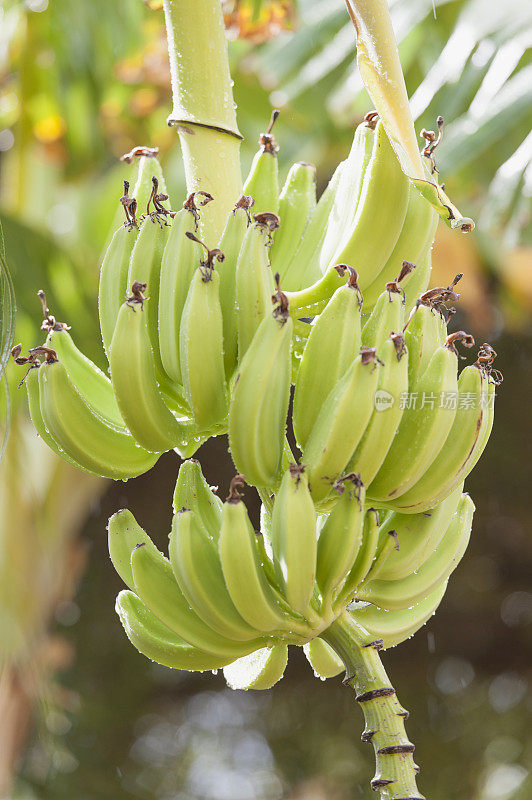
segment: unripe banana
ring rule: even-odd
[[[354,617],[373,638],[382,640],[382,649],[388,649],[405,641],[416,633],[433,615],[443,599],[447,586],[447,581],[443,581],[436,589],[423,600],[412,607],[392,611],[379,608],[371,604],[361,608],[354,607],[351,611]]]
[[[443,537],[450,524],[462,495],[463,482],[451,492],[447,498],[435,507],[428,513],[410,514],[406,515],[396,512],[390,512],[382,523],[380,537],[385,537],[392,530],[396,532],[399,548],[391,552],[384,566],[380,569],[379,580],[399,580],[416,572],[432,553]]]
[[[303,451],[302,461],[306,466],[313,499],[315,504],[327,497],[333,484],[345,468],[363,435],[372,413],[379,374],[380,365],[375,358],[375,350],[363,349],[345,375],[330,392],[322,407]]]
[[[296,611],[304,615],[307,611],[313,593],[316,573],[317,536],[316,531],[316,514],[308,486],[308,481],[303,468],[293,464],[284,474],[279,490],[276,495],[272,513],[271,540],[274,566],[278,581],[290,606]]]
[[[136,591],[134,579],[131,567],[131,555],[134,549],[140,544],[156,548],[149,536],[140,526],[131,512],[127,509],[122,509],[110,517],[108,523],[108,549],[111,560],[117,572],[129,589]]]
[[[242,483],[241,475],[232,481],[230,494],[223,506],[222,521],[218,544],[221,565],[228,592],[239,614],[256,630],[266,632],[291,630],[292,621],[282,610],[277,602],[274,592],[269,584],[260,562],[259,555],[255,542],[256,537],[247,513],[246,508],[236,487]]]
[[[236,295],[236,277],[238,258],[247,229],[250,223],[250,209],[254,203],[253,198],[243,195],[228,216],[227,221],[219,245],[220,250],[224,253],[225,259],[217,268],[220,275],[220,285],[219,294],[223,320],[224,362],[226,378],[230,380],[237,366],[238,343],[238,317]]]
[[[327,264],[322,262],[322,273],[332,264],[340,262],[351,264],[359,271],[362,291],[374,281],[390,256],[402,229],[407,210],[409,190],[409,181],[402,171],[385,131],[383,124],[380,120],[375,130],[372,156],[365,172],[363,184],[355,215],[348,234]]]
[[[382,361],[372,414],[362,438],[347,466],[347,471],[358,473],[365,485],[370,485],[381,466],[392,444],[400,423],[403,413],[401,401],[408,389],[408,356],[402,334],[394,334],[378,349]]]
[[[277,213],[279,204],[279,189],[277,153],[279,148],[271,132],[274,124],[279,115],[278,111],[274,110],[271,116],[270,123],[266,132],[261,134],[259,138],[260,149],[255,155],[247,178],[244,184],[243,191],[245,195],[251,195],[255,201],[254,212],[259,213],[268,212]]]
[[[232,663],[224,668],[224,676],[229,687],[233,689],[247,690],[251,689],[260,690],[265,690],[270,688],[282,678],[287,665],[288,653],[286,644],[280,644],[261,649]]]
[[[106,353],[108,353],[119,309],[126,296],[127,288],[127,280],[131,255],[137,236],[137,228],[132,225],[126,223],[115,232],[109,244],[101,265],[100,272],[98,304],[101,334],[103,343]]]
[[[403,513],[418,513],[423,512],[440,502],[460,483],[465,479],[480,457],[487,441],[486,430],[491,429],[493,422],[493,408],[489,408],[488,389],[489,378],[479,366],[473,365],[465,368],[460,374],[457,395],[449,400],[457,407],[453,424],[443,445],[437,456],[415,485],[397,499],[397,510]]]
[[[315,166],[304,162],[297,162],[291,167],[279,199],[280,228],[276,231],[274,241],[271,248],[271,267],[273,272],[279,272],[284,286],[289,290],[299,288],[301,282],[300,269],[295,264],[293,269],[289,269],[289,265],[300,243],[309,219],[314,211],[316,205]]]
[[[470,535],[475,506],[469,495],[463,494],[456,511],[446,532],[435,550],[416,572],[400,580],[375,580],[365,584],[356,591],[357,599],[367,601],[383,609],[393,610],[409,608],[425,599],[442,583],[446,581],[457,566],[466,550]]]
[[[377,354],[381,356],[380,349],[390,336],[392,332],[401,332],[405,326],[404,311],[404,294],[401,284],[404,279],[415,269],[414,265],[408,262],[403,262],[397,277],[386,284],[383,291],[379,295],[371,313],[364,325],[362,331],[362,342],[365,346],[377,348]]]
[[[141,147],[143,148],[136,148],[127,156],[138,157],[138,168],[137,177],[132,194],[137,202],[138,213],[143,213],[149,203],[153,190],[153,177],[157,182],[158,192],[162,194],[167,194],[167,188],[159,159],[157,157],[159,150],[158,148]],[[124,158],[120,160],[125,160],[131,163],[131,159]]]
[[[435,287],[419,298],[411,312],[405,328],[405,339],[409,354],[409,383],[412,387],[424,372],[435,351],[444,344],[447,336],[447,324],[444,314],[446,309],[443,305],[443,300],[452,288]],[[453,292],[454,298],[460,297]],[[456,276],[455,281],[461,276]]]
[[[228,403],[223,354],[223,323],[219,297],[219,276],[212,266],[211,254],[216,253],[216,257],[222,260],[224,256],[218,251],[209,251],[208,258],[194,273],[187,297],[181,321],[180,334],[180,359],[185,395],[193,413],[195,422],[201,430],[207,430],[222,422],[227,415]]]
[[[345,671],[345,666],[333,650],[323,639],[316,637],[303,646],[304,653],[311,666],[314,671],[315,676],[324,679],[335,677]]]
[[[410,388],[412,401],[409,408],[405,408],[397,433],[382,465],[368,489],[368,496],[382,504],[399,497],[417,482],[437,456],[454,422],[456,409],[445,408],[440,398],[456,395],[458,390],[457,375],[458,359],[454,342],[462,338],[468,347],[474,343],[473,338],[462,331],[449,336],[444,346],[437,348],[420,380]]]
[[[58,361],[50,361],[39,368],[39,383],[40,405],[43,422],[60,449],[64,450],[83,470],[105,477],[117,479],[125,479],[139,475],[149,470],[158,459],[159,454],[150,453],[138,446],[131,435],[104,422],[85,401],[70,381],[65,367]]]
[[[351,474],[344,477],[334,488],[342,495],[326,519],[319,535],[317,550],[317,560],[316,581],[323,599],[327,601],[340,589],[353,566],[361,545],[364,517],[365,490],[357,475]]]
[[[190,645],[174,633],[154,616],[133,591],[122,590],[119,594],[116,601],[116,610],[128,638],[133,645],[138,651],[151,660],[168,667],[190,671],[201,671],[217,669],[230,663],[232,657],[223,657],[202,651]]]
[[[155,547],[141,546],[132,551],[131,558],[131,565],[135,586],[135,591],[151,612],[165,625],[176,634],[195,647],[218,656],[233,660],[247,654],[255,649],[266,645],[268,641],[258,639],[242,641],[227,638],[216,632],[200,618],[183,593],[176,580],[171,564]]]
[[[213,492],[204,477],[199,462],[195,460],[187,460],[181,464],[178,475],[173,496],[173,508],[174,514],[185,508],[194,512],[212,540],[217,541],[220,531],[222,519],[222,510],[223,504],[219,497]]]
[[[46,445],[61,458],[79,469],[83,469],[67,452],[58,445],[45,426],[41,411],[40,404],[39,381],[37,368],[31,368],[24,379],[27,393],[30,417],[37,433]]]
[[[101,417],[104,422],[127,433],[126,424],[116,401],[111,382],[101,370],[77,348],[67,330],[58,327],[50,331],[46,340],[46,346],[54,351],[66,370],[69,378],[73,385],[97,416]]]
[[[198,214],[194,202],[194,197],[192,194],[185,203],[183,208],[174,215],[162,257],[158,303],[158,316],[159,346],[162,364],[167,375],[177,384],[182,383],[179,349],[180,345],[179,338],[181,320],[189,288],[194,274],[202,258],[202,250],[200,244],[186,236],[186,232],[195,229]]]
[[[291,352],[292,323],[285,305],[281,302],[261,323],[242,361],[233,390],[229,416],[229,443],[232,457],[238,471],[246,476],[248,483],[262,487],[274,486],[280,472],[285,438],[286,423],[289,401],[291,374]]]
[[[142,301],[138,304],[133,299],[121,305],[110,349],[110,367],[113,386],[118,405],[129,430],[142,447],[152,452],[161,453],[174,447],[182,441],[186,433],[185,427],[180,424],[166,405],[159,390],[156,378],[156,370],[147,325],[147,312]],[[149,298],[146,302],[146,308],[152,302]]]
[[[365,514],[362,537],[362,543],[355,561],[352,568],[349,573],[335,603],[335,607],[343,609],[352,600],[358,588],[363,582],[370,569],[375,558],[379,542],[380,521],[378,511],[373,508],[369,508]]]
[[[349,279],[346,285],[337,289],[322,313],[314,321],[301,361],[295,384],[293,415],[293,422],[296,439],[300,447],[304,449],[323,404],[330,393],[344,375],[355,359],[359,350],[361,333],[360,310],[362,301],[357,282],[357,276],[355,270],[349,269]]]
[[[226,586],[216,544],[210,538],[192,511],[181,510],[174,517],[169,543],[169,555],[175,577],[183,593],[199,617],[210,627],[219,634],[235,641],[244,642],[256,639],[259,635],[258,631],[247,623],[237,611]]]
[[[372,157],[375,140],[375,121],[371,116],[356,128],[348,157],[340,166],[341,173],[335,193],[334,201],[327,221],[325,234],[319,257],[320,269],[322,273],[334,262],[335,255],[349,239],[357,212],[367,169]]]
[[[158,318],[158,305],[160,286],[160,276],[162,259],[170,230],[163,208],[160,204],[155,206],[155,211],[149,213],[149,207],[152,197],[156,196],[158,184],[156,179],[152,189],[152,195],[147,207],[147,214],[142,223],[131,256],[127,281],[128,288],[135,284],[146,284],[149,288],[151,302],[146,310],[148,332],[155,362],[158,381],[166,385],[167,377],[163,367],[159,347]]]
[[[370,286],[365,289],[364,293],[366,309],[374,306],[381,291],[381,287],[399,274],[403,260],[417,265],[432,244],[438,217],[431,205],[411,183],[409,189],[407,210],[402,229],[391,253],[381,271]],[[420,286],[417,297],[425,288]]]
[[[268,228],[260,222],[254,222],[248,229],[244,237],[237,263],[236,272],[236,296],[238,339],[238,359],[242,360],[262,320],[269,314],[271,307],[271,297],[274,290],[273,276],[270,267],[267,247],[270,240],[270,234]]]

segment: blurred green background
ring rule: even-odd
[[[5,631],[0,679],[0,797],[99,800],[130,798],[173,800],[342,800],[371,797],[372,749],[360,742],[362,718],[351,694],[338,680],[317,681],[295,647],[284,680],[269,693],[230,692],[220,677],[175,672],[150,664],[129,645],[112,608],[120,583],[107,557],[105,529],[108,515],[127,504],[162,547],[170,525],[170,500],[178,459],[167,453],[150,473],[126,484],[102,482],[77,473],[46,451],[26,423],[24,391],[15,389],[20,375],[10,367],[12,433],[0,469],[0,610]],[[477,505],[472,543],[435,618],[410,641],[384,655],[385,664],[411,717],[407,727],[423,770],[419,784],[431,800],[526,800],[532,796],[532,538],[530,529],[532,350],[532,5],[514,0],[393,0],[390,5],[418,130],[434,127],[438,113],[447,121],[437,161],[447,189],[461,210],[479,221],[475,233],[467,237],[440,227],[434,253],[433,284],[444,283],[463,270],[462,297],[454,324],[495,345],[505,380],[498,393],[495,429],[486,452],[466,484]],[[94,0],[5,0],[0,8],[0,216],[18,305],[16,341],[39,344],[41,311],[35,292],[44,287],[52,313],[70,324],[77,344],[103,366],[96,305],[98,267],[130,168],[118,159],[136,144],[158,145],[174,204],[185,194],[177,136],[164,122],[171,105],[162,13],[136,0],[120,4]],[[315,162],[321,188],[348,149],[353,128],[370,106],[354,65],[354,34],[342,0],[301,0],[297,2],[224,2],[246,170],[273,105],[283,110],[276,128],[284,174],[294,159]],[[224,440],[215,439],[198,453],[208,480],[225,492],[232,471]]]

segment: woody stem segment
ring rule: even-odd
[[[424,800],[416,786],[416,775],[419,770],[413,759],[414,746],[407,737],[404,723],[409,714],[399,702],[380,659],[379,652],[382,646],[382,640],[375,641],[346,611],[321,636],[334,650],[344,663],[346,669],[345,684],[353,688],[364,715],[366,724],[361,741],[372,743],[375,751],[376,763],[376,773],[371,783],[372,789],[379,792],[381,800]]]

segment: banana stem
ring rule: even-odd
[[[237,124],[221,5],[219,0],[163,0],[173,96],[173,109],[167,124],[176,126],[181,143],[188,192],[202,190],[211,194],[215,200],[203,208],[200,220],[201,234],[210,246],[218,242],[228,214],[241,193],[242,185],[239,155],[241,136]]]
[[[342,660],[346,668],[344,683],[355,689],[356,699],[362,707],[366,724],[361,741],[373,743],[376,759],[376,773],[371,783],[372,789],[380,792],[381,800],[424,800],[416,786],[416,775],[419,770],[413,760],[414,745],[408,740],[404,725],[408,713],[400,704],[380,659],[378,651],[382,645],[382,641],[372,641],[370,635],[350,617],[345,611],[321,636],[333,649]]]

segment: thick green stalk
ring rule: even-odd
[[[163,0],[166,25],[173,97],[173,109],[167,123],[177,126],[182,149],[188,192],[202,190],[211,194],[215,199],[201,210],[201,232],[211,247],[218,241],[224,226],[226,217],[241,193],[242,185],[239,155],[241,135],[238,131],[221,6],[220,0]]]
[[[365,742],[371,742],[374,746],[376,761],[376,773],[371,783],[372,789],[380,792],[381,800],[425,800],[416,787],[416,775],[419,770],[413,760],[414,745],[408,740],[404,725],[408,713],[400,704],[381,662],[378,651],[382,646],[382,640],[373,641],[367,632],[355,622],[348,612],[344,612],[321,636],[335,651],[347,668],[344,683],[353,687],[364,714],[366,725],[361,738]]]

